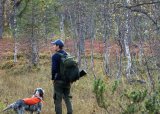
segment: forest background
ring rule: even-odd
[[[150,114],[156,114],[160,113],[160,40],[160,0],[1,0],[0,3],[0,76],[0,109],[2,109],[9,104],[20,98],[31,96],[34,89],[38,87],[41,87],[45,89],[45,102],[42,113],[46,114],[50,114],[54,113],[54,106],[52,96],[51,68],[51,55],[53,54],[50,42],[58,38],[59,38],[65,41],[65,50],[77,58],[80,67],[87,70],[88,75],[73,84],[72,91],[74,111],[75,114]]]

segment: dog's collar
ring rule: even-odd
[[[39,97],[38,95],[34,95],[31,97],[36,97],[40,99],[41,101],[40,102],[44,103],[42,104],[47,104],[43,101],[42,97]]]
[[[37,95],[33,95],[32,97],[36,97],[40,99],[41,101],[42,99],[43,98]]]

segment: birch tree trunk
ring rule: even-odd
[[[44,34],[46,46],[50,47],[48,45],[48,37],[47,36],[48,32],[47,21],[47,17],[49,17],[48,14],[47,10],[48,6],[46,6],[44,13]]]
[[[131,78],[130,77],[131,65],[132,65],[131,61],[131,57],[130,52],[128,39],[129,35],[129,11],[127,10],[125,14],[125,24],[124,22],[125,28],[124,39],[125,53],[125,54],[127,58],[127,62],[126,75],[127,79]],[[126,0],[126,4],[127,6],[130,5],[130,0]]]
[[[75,52],[77,59],[78,57],[78,61],[80,64],[81,58],[80,56],[79,58],[79,52],[78,41],[79,37],[78,32],[78,24],[77,26],[78,21],[77,17],[78,13],[77,15],[76,12],[73,12],[73,15],[74,19],[72,19],[74,29],[73,27],[73,29],[75,37],[74,44],[74,49],[75,47],[74,54]]]
[[[140,36],[140,40],[139,51],[140,49],[139,54],[139,64],[142,65],[143,53],[144,55],[143,51],[144,53],[143,46],[142,36]]]
[[[13,14],[13,30],[14,44],[14,61],[16,64],[17,60],[18,47],[17,36],[16,37],[17,30],[17,26],[16,13],[16,5],[15,5],[17,1],[18,0],[14,0]]]
[[[91,67],[94,78],[96,79],[96,76],[94,68],[94,40],[96,37],[96,29],[94,21],[94,12],[92,12],[91,25],[91,29],[90,27],[91,31],[91,43],[90,47],[91,51]]]
[[[76,31],[74,24],[73,26],[74,21],[72,21],[76,19],[73,19],[73,15],[72,17],[71,12],[72,11],[68,10],[69,18],[71,30],[69,31],[71,31],[71,35],[73,40],[73,46],[71,47],[72,49],[72,55],[76,55],[76,49],[77,51],[76,44],[76,36],[75,29]]]
[[[38,53],[38,47],[36,38],[34,34],[35,30],[34,31],[35,23],[34,13],[35,11],[34,4],[33,0],[32,1],[32,18],[31,22],[32,20],[31,31],[31,36],[30,40],[31,46],[31,61],[32,65],[35,65],[35,67],[38,63],[39,58]]]
[[[76,23],[77,27],[77,38],[78,36],[77,49],[78,49],[77,54],[78,58],[79,66],[81,66],[81,53],[82,53],[81,49],[81,45],[82,35],[81,37],[82,33],[81,35],[82,30],[81,19],[81,13],[80,9],[81,5],[80,6],[80,1],[78,0],[78,7],[77,18],[78,18]]]
[[[0,0],[0,39],[2,39],[3,35],[3,0]]]
[[[115,21],[117,25],[117,37],[118,35],[117,42],[118,47],[119,45],[119,50],[116,50],[118,60],[117,63],[117,69],[118,69],[117,73],[116,77],[117,75],[117,79],[120,79],[121,78],[123,66],[122,63],[123,51],[125,54],[124,49],[123,43],[124,45],[123,41],[123,37],[124,35],[122,33],[123,23],[121,23],[123,17],[119,15],[115,15]]]
[[[110,70],[109,67],[109,51],[108,47],[109,49],[108,44],[106,36],[107,38],[106,34],[108,33],[105,32],[103,37],[104,41],[104,62],[103,60],[104,66],[105,74],[108,75]]]
[[[61,39],[64,39],[65,38],[64,27],[64,18],[65,18],[63,13],[61,13],[60,18],[61,22],[60,20],[60,29],[61,35]]]
[[[103,8],[102,16],[104,17],[102,17],[103,27],[104,33],[103,34],[104,48],[104,62],[103,60],[105,74],[108,75],[110,74],[110,70],[109,65],[110,64],[109,61],[109,55],[110,57],[109,52],[109,44],[110,30],[110,21],[109,23],[110,19],[110,13],[109,15],[110,11],[108,7],[110,6],[107,7],[106,5],[110,3],[108,2],[105,0],[104,0],[102,4],[104,5]]]
[[[119,54],[120,53],[119,57],[118,61],[119,59],[119,63],[117,63],[118,69],[117,75],[117,79],[120,79],[121,78],[122,70],[122,58],[123,48],[121,40],[121,35],[119,26],[121,26],[119,24],[121,23],[118,23],[118,46],[120,47],[120,51]],[[118,54],[116,51],[117,55],[118,57]]]
[[[118,65],[116,66],[118,66],[117,79],[120,79],[121,78],[122,70],[122,47],[120,50],[119,61]],[[118,58],[118,53],[116,51],[117,56]],[[121,44],[120,43],[120,45],[121,45]]]
[[[86,33],[84,32],[82,33],[82,37],[83,41],[82,40],[83,44],[83,48],[82,52],[83,56],[83,68],[85,69],[89,68],[87,66],[87,61],[85,51],[86,53],[85,43]],[[86,30],[86,25],[85,22],[83,26],[85,26],[83,28],[84,30],[82,31],[87,31]]]
[[[139,63],[142,67],[142,61],[144,53],[143,45],[144,39],[143,38],[143,34],[141,32],[145,30],[143,30],[144,28],[140,26],[140,24],[142,20],[142,18],[135,18],[135,22],[134,20],[135,24],[135,31],[137,35],[137,37],[141,38],[139,40],[139,46],[138,44],[139,50],[139,54],[137,55],[139,55],[137,59],[139,59]]]
[[[159,64],[160,66],[160,39],[159,38],[160,32],[160,4],[154,4],[153,6],[154,14],[153,14],[156,19],[159,26],[159,30],[156,31],[156,34],[157,38],[155,39],[159,39],[157,42],[157,40],[155,40],[154,44],[155,44],[154,48],[155,54],[156,52],[156,56],[157,60],[156,58],[156,63],[159,67],[160,68]],[[156,2],[156,0],[151,0],[154,2]]]

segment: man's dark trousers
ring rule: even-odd
[[[66,83],[62,81],[57,80],[56,82],[55,80],[54,87],[54,98],[55,108],[56,114],[62,114],[62,98],[64,99],[67,109],[67,114],[72,114],[72,107],[71,100],[70,91],[71,85],[70,83]]]

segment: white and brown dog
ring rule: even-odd
[[[35,112],[37,113],[35,114],[39,114],[41,113],[43,98],[44,94],[44,90],[42,88],[38,88],[36,89],[35,90],[33,96],[31,98],[27,98],[18,100],[15,102],[7,106],[3,111],[4,112],[10,109],[12,109],[18,114],[24,114],[26,110],[27,111],[30,112],[32,114]]]

